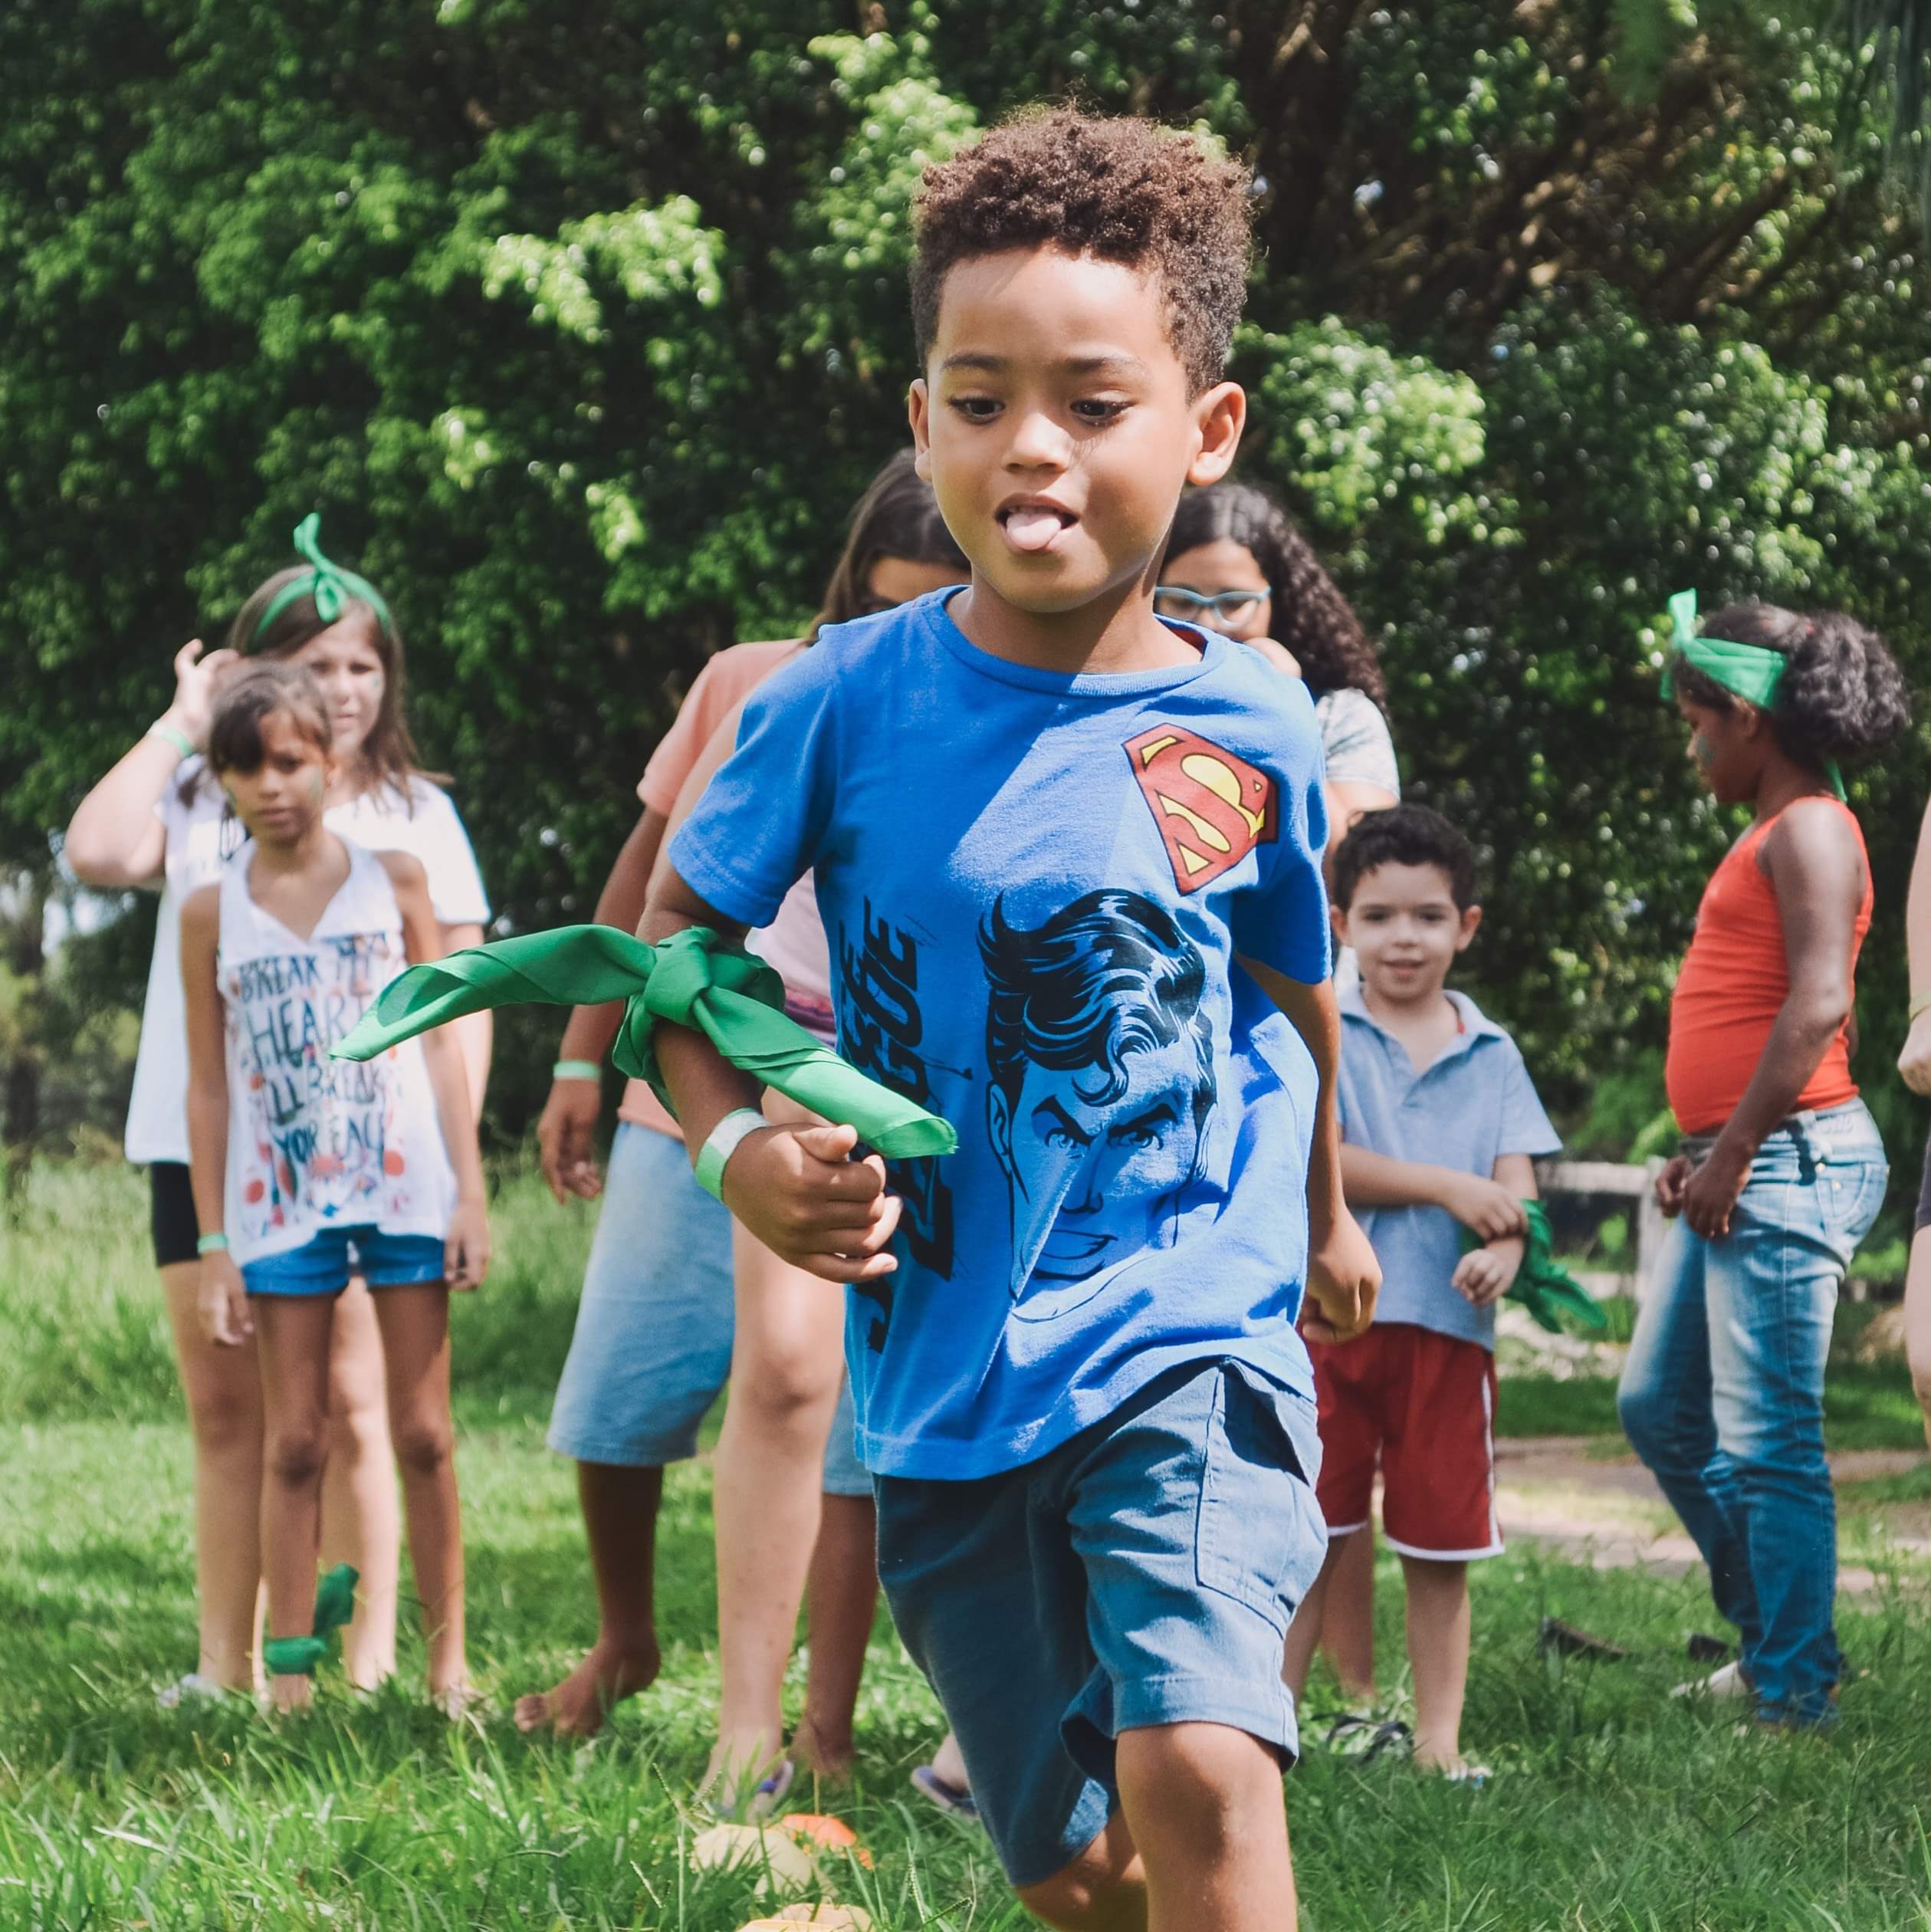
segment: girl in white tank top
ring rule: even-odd
[[[330,1053],[398,973],[442,951],[423,866],[412,856],[369,852],[330,831],[323,816],[333,765],[331,724],[320,688],[304,669],[270,663],[236,677],[215,708],[208,761],[251,837],[212,883],[189,896],[180,916],[189,1061],[189,1131],[202,1270],[197,1304],[211,1342],[233,1346],[255,1334],[266,1424],[263,1558],[268,1586],[269,1691],[280,1709],[306,1705],[322,1646],[314,1628],[322,1475],[328,1451],[329,1353],[336,1300],[354,1273],[369,1283],[382,1332],[391,1423],[427,1636],[430,1694],[452,1710],[466,1704],[461,1536],[448,1406],[448,1292],[478,1285],[488,1265],[488,1238],[476,1134],[459,1048],[445,1030],[362,1066],[333,1060]]]

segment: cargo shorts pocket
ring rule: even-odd
[[[1256,1370],[1230,1361],[1221,1365],[1207,1423],[1195,1539],[1196,1576],[1200,1585],[1246,1605],[1284,1633],[1295,1610],[1317,1576],[1326,1550],[1327,1532],[1315,1491],[1321,1455],[1313,1399],[1276,1385]]]

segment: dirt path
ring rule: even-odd
[[[1497,1507],[1506,1537],[1515,1542],[1533,1540],[1568,1559],[1600,1568],[1643,1566],[1680,1575],[1700,1560],[1648,1471],[1630,1453],[1596,1454],[1583,1438],[1540,1437],[1499,1441]],[[1916,1451],[1870,1451],[1840,1454],[1830,1457],[1833,1477],[1839,1484],[1903,1473],[1922,1465],[1926,1457]],[[1900,1554],[1931,1557],[1931,1503],[1886,1505],[1883,1519],[1886,1539]],[[1854,1592],[1875,1590],[1881,1579],[1867,1566],[1847,1564],[1841,1572],[1841,1587]]]

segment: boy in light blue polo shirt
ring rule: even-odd
[[[1359,961],[1360,984],[1341,997],[1343,1034],[1339,1089],[1344,1183],[1381,1262],[1384,1283],[1369,1334],[1347,1346],[1312,1346],[1324,1457],[1318,1492],[1330,1536],[1330,1566],[1345,1538],[1367,1528],[1378,1457],[1384,1479],[1383,1529],[1403,1561],[1417,1715],[1416,1762],[1457,1778],[1474,1776],[1462,1760],[1458,1738],[1470,1639],[1466,1564],[1502,1548],[1493,1504],[1494,1311],[1522,1259],[1523,1201],[1535,1192],[1531,1158],[1559,1146],[1513,1040],[1444,980],[1479,925],[1472,847],[1436,812],[1407,804],[1365,816],[1335,854],[1335,926]],[[1288,1680],[1299,1691],[1319,1628],[1326,1569],[1289,1632]]]

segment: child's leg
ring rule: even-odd
[[[390,1443],[380,1335],[367,1284],[356,1277],[337,1302],[330,1359],[330,1454],[323,1480],[321,1560],[324,1569],[346,1562],[358,1571],[356,1615],[343,1633],[343,1663],[349,1681],[360,1688],[373,1687],[393,1673],[400,1527],[395,1464]]]
[[[1344,1552],[1366,1532],[1330,1532],[1327,1552],[1315,1582],[1309,1587],[1289,1626],[1285,1643],[1282,1677],[1298,1702],[1303,1693],[1315,1652],[1325,1627],[1335,1574],[1342,1562]]]
[[[701,1424],[729,1375],[734,1324],[731,1215],[695,1181],[681,1138],[629,1122],[620,1123],[611,1147],[607,1181],[547,1438],[549,1447],[573,1460],[599,1615],[596,1638],[586,1655],[554,1687],[517,1699],[515,1721],[526,1732],[549,1726],[563,1735],[589,1737],[600,1729],[612,1705],[654,1682],[662,1664],[654,1623],[654,1569],[658,1521],[666,1465],[695,1456]]]
[[[272,1638],[300,1637],[312,1632],[320,1539],[321,1484],[328,1446],[327,1413],[329,1346],[333,1312],[332,1296],[263,1294],[251,1297],[267,1427],[261,1536],[268,1597],[268,1635]],[[293,1708],[308,1703],[312,1685],[306,1677],[271,1677],[270,1691],[279,1708]]]
[[[1371,1703],[1374,1697],[1374,1610],[1375,1538],[1372,1524],[1340,1540],[1328,1576],[1325,1608],[1320,1626],[1320,1646],[1344,1695],[1351,1700]]]
[[[1466,1562],[1425,1559],[1404,1555],[1401,1558],[1406,1587],[1407,1647],[1413,1674],[1417,1720],[1414,1754],[1416,1764],[1427,1769],[1451,1772],[1462,1769],[1459,1733],[1465,1694],[1470,1642],[1470,1615]]]
[[[1240,1729],[1211,1723],[1192,1722],[1126,1730],[1118,1737],[1116,1765],[1122,1813],[1144,1865],[1148,1932],[1290,1932],[1296,1923],[1296,1885],[1289,1844],[1279,1757],[1272,1746]]]
[[[199,1266],[192,1260],[160,1269],[194,1446],[196,1579],[199,1627],[199,1674],[231,1689],[253,1687],[255,1632],[261,1565],[261,1533],[263,1449],[263,1392],[255,1345],[221,1347],[203,1334],[195,1301]]]
[[[654,1622],[654,1561],[664,1473],[662,1467],[577,1463],[578,1494],[596,1593],[599,1622],[595,1644],[566,1677],[548,1691],[528,1694],[517,1700],[514,1717],[519,1729],[530,1733],[547,1724],[560,1735],[588,1737],[596,1734],[612,1705],[649,1687],[662,1668]]]
[[[1915,1394],[1923,1414],[1928,1444],[1931,1444],[1931,1226],[1919,1226],[1914,1234],[1910,1248],[1904,1300],[1905,1346]]]
[[[713,1773],[734,1779],[770,1768],[783,1746],[781,1686],[820,1519],[822,1464],[843,1370],[842,1298],[823,1281],[786,1264],[741,1228],[734,1228],[737,1320],[729,1400],[716,1458],[714,1493],[722,1687]]]
[[[400,1473],[411,1558],[428,1651],[427,1685],[434,1697],[459,1696],[468,1689],[464,1601],[464,1563],[450,1407],[447,1289],[438,1282],[373,1286],[373,1293],[386,1367],[390,1432]]]
[[[821,1523],[808,1574],[806,1597],[810,1658],[803,1714],[796,1740],[799,1756],[808,1768],[840,1779],[849,1774],[854,1753],[853,1718],[878,1590],[875,1562],[875,1509],[872,1496],[828,1493],[823,1496]]]

